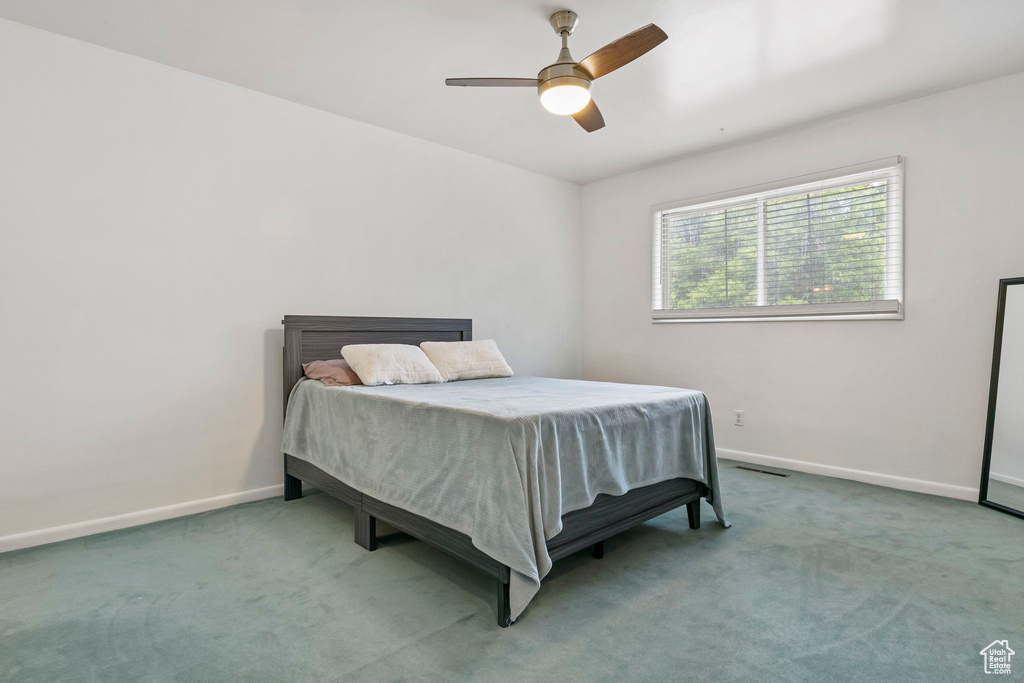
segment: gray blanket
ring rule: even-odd
[[[510,603],[513,620],[526,608],[552,564],[545,543],[561,531],[561,515],[591,505],[598,494],[622,495],[628,490],[681,476],[707,484],[717,519],[726,527],[720,496],[712,423],[707,399],[701,392],[672,388],[518,376],[437,384],[366,387],[326,387],[318,381],[301,381],[290,394],[282,451],[308,461],[362,492],[468,535],[478,549],[511,568]]]

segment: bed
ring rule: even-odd
[[[498,626],[507,627],[524,611],[554,560],[592,546],[595,557],[602,558],[604,539],[685,504],[690,528],[700,528],[700,500],[707,497],[721,523],[727,526],[722,511],[710,413],[703,393],[678,389],[526,377],[472,380],[436,384],[369,387],[326,387],[314,380],[304,380],[301,363],[339,358],[342,346],[360,343],[419,343],[425,341],[470,341],[473,322],[463,319],[285,316],[284,374],[285,432],[283,441],[286,501],[299,498],[304,481],[354,507],[355,542],[368,550],[375,550],[377,519],[490,573],[495,582]]]

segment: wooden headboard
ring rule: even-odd
[[[472,319],[366,317],[286,315],[282,321],[285,330],[283,356],[283,385],[285,410],[290,392],[302,376],[302,364],[317,360],[329,360],[341,358],[340,348],[348,344],[371,343],[395,343],[417,345],[424,341],[472,341]]]

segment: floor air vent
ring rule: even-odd
[[[734,468],[754,472],[761,473],[784,478],[790,476],[787,474],[785,474],[763,470],[745,466],[739,466],[739,465]]]

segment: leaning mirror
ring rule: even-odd
[[[979,501],[982,505],[1024,518],[1024,277],[1000,280],[984,457]]]

